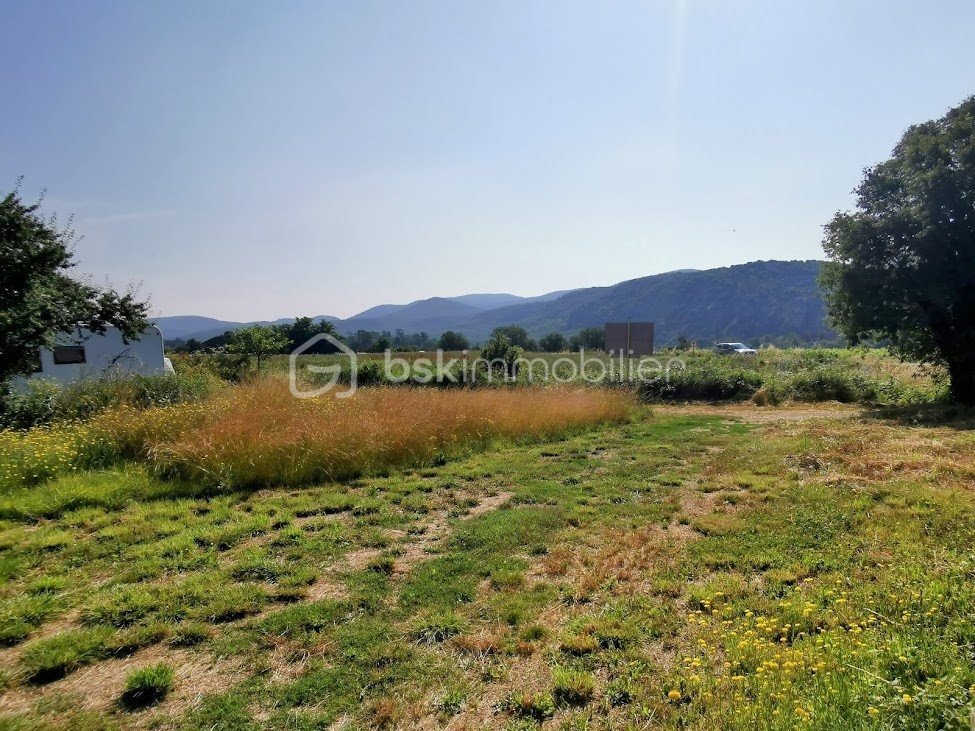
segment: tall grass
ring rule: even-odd
[[[798,402],[839,401],[849,403],[896,405],[931,403],[946,400],[948,396],[947,376],[941,368],[902,363],[881,350],[849,349],[790,349],[764,348],[755,356],[727,356],[705,351],[679,354],[686,367],[671,367],[668,378],[640,384],[640,395],[646,401],[737,401],[751,399],[762,405],[791,401]]]
[[[107,466],[125,459],[144,461],[159,475],[188,478],[209,484],[237,487],[303,483],[383,472],[396,465],[422,465],[500,438],[549,437],[603,422],[626,419],[632,398],[625,393],[602,389],[528,389],[440,390],[397,387],[362,389],[353,398],[340,400],[327,395],[316,399],[294,399],[281,379],[262,378],[222,391],[205,401],[145,409],[128,406],[107,410],[82,423],[61,423],[24,432],[0,431],[0,488],[32,484],[71,470]]]
[[[197,401],[209,397],[226,384],[216,374],[201,368],[187,368],[174,375],[140,375],[79,381],[65,384],[47,380],[30,380],[23,391],[8,393],[0,392],[0,428],[26,429],[55,422],[84,420],[109,409],[125,406],[145,408]]]
[[[602,422],[626,419],[631,398],[623,393],[599,389],[438,390],[406,388],[361,389],[353,399],[294,399],[277,379],[261,379],[236,389],[234,396],[209,413],[198,426],[184,432],[178,439],[162,441],[149,449],[153,466],[165,473],[236,486],[295,484],[381,472],[392,466],[428,464],[444,456],[502,438],[549,437]]]

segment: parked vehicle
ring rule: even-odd
[[[727,343],[718,343],[714,349],[716,353],[723,354],[752,355],[757,355],[757,351],[739,342],[729,342]]]
[[[42,379],[63,383],[81,380],[132,375],[149,375],[174,373],[172,363],[165,357],[162,332],[155,326],[151,326],[136,340],[124,341],[121,331],[111,326],[103,333],[93,333],[81,327],[70,333],[65,333],[57,338],[53,348],[41,348],[38,354],[38,369],[25,378],[14,379],[14,385],[24,386],[27,380]]]

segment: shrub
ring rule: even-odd
[[[173,668],[164,662],[134,671],[127,677],[122,699],[123,704],[129,707],[142,707],[160,702],[170,693],[174,686],[175,673]]]
[[[811,371],[799,371],[787,383],[787,388],[792,398],[798,401],[838,401],[846,403],[862,401],[873,401],[876,397],[876,387],[863,376],[835,366],[817,367]]]
[[[0,427],[26,429],[58,421],[86,420],[105,410],[122,406],[141,408],[170,405],[203,399],[215,392],[220,384],[219,379],[203,370],[173,375],[131,376],[82,381],[66,384],[43,380],[29,380],[23,392],[7,393],[0,401]]]
[[[250,374],[250,360],[248,355],[244,354],[222,353],[202,353],[184,354],[174,353],[170,356],[177,375],[188,373],[205,373],[227,382],[238,383],[243,381]]]
[[[739,400],[750,398],[763,384],[763,378],[756,370],[737,366],[715,358],[690,364],[684,369],[672,369],[667,377],[645,382],[640,385],[640,396],[647,401],[709,400],[714,401]]]

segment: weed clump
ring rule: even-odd
[[[49,638],[40,639],[27,646],[21,658],[21,664],[27,678],[33,683],[46,683],[64,676],[80,667],[102,659],[106,653],[106,643],[112,632],[108,627],[67,631]]]
[[[466,624],[460,616],[453,613],[427,617],[419,621],[413,629],[413,635],[416,640],[425,644],[438,644],[443,642],[455,635],[461,634],[466,628]]]
[[[499,704],[499,710],[524,718],[539,721],[544,721],[554,716],[556,709],[555,701],[551,693],[545,692],[533,692],[526,691],[510,693]]]
[[[127,678],[121,701],[128,708],[138,708],[159,703],[171,692],[174,686],[175,674],[174,670],[169,664],[161,663],[134,671]]]
[[[594,692],[594,680],[592,674],[585,671],[561,667],[555,669],[553,673],[553,695],[555,702],[571,705],[584,705],[592,699]]]

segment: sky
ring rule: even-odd
[[[886,158],[908,125],[941,116],[975,91],[975,2],[679,0],[660,2],[490,2],[158,1],[0,2],[0,79],[4,91],[0,121],[0,190],[10,190],[23,174],[22,195],[31,201],[45,188],[44,210],[75,221],[79,272],[121,288],[134,283],[157,315],[198,314],[236,321],[325,314],[346,317],[377,304],[482,291],[534,295],[567,288],[601,285],[681,268],[710,268],[763,259],[821,259],[822,227],[837,210],[850,208],[863,169]]]

